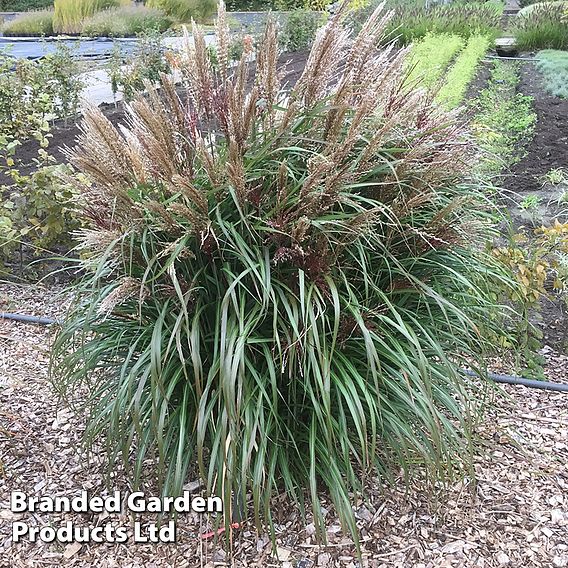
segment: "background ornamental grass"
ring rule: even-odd
[[[229,34],[222,3],[217,28],[217,64],[212,67],[201,29],[193,28],[195,43],[177,63],[188,91],[180,99],[170,78],[163,75],[161,89],[128,105],[128,127],[118,131],[95,107],[87,110],[72,162],[90,181],[76,188],[82,193],[81,267],[85,275],[75,291],[76,299],[56,339],[52,363],[52,378],[64,396],[87,409],[86,443],[103,437],[111,465],[121,459],[137,487],[146,473],[167,494],[177,493],[197,467],[210,492],[225,498],[225,522],[246,516],[260,524],[271,521],[271,497],[284,490],[321,525],[320,493],[329,494],[346,529],[356,535],[352,491],[360,492],[373,476],[388,477],[402,466],[408,474],[451,475],[469,462],[471,429],[483,383],[471,387],[457,369],[467,363],[481,369],[487,344],[481,332],[496,329],[490,282],[503,277],[480,245],[492,234],[484,200],[467,175],[477,154],[456,116],[437,107],[426,92],[406,89],[405,50],[378,50],[391,16],[378,8],[355,38],[343,24],[344,8],[319,30],[303,74],[291,92],[282,91],[277,67],[278,39],[274,23],[268,23],[252,68],[243,57],[235,70],[228,67]]]

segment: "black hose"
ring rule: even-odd
[[[498,383],[520,385],[532,388],[556,391],[561,392],[568,392],[568,384],[557,383],[523,378],[509,375],[491,373],[487,373],[487,377]],[[58,323],[56,319],[5,312],[0,312],[0,318],[28,323],[32,323],[44,325],[50,325]],[[470,370],[462,370],[467,376],[477,377],[480,375]]]
[[[548,390],[560,392],[568,392],[568,384],[558,383],[553,383],[551,382],[524,378],[508,375],[491,373],[487,373],[487,377],[496,382],[515,385],[520,385],[532,388]],[[469,370],[463,370],[463,372],[469,376],[478,377],[478,374]]]
[[[4,312],[0,312],[0,319],[5,319],[28,323],[31,323],[45,325],[50,325],[58,323],[57,320],[45,317],[37,316],[33,316],[21,314]]]

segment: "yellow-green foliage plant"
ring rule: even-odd
[[[412,46],[406,65],[409,74],[408,79],[408,84],[418,84],[427,88],[435,86],[446,70],[449,64],[455,56],[464,46],[464,40],[460,37],[456,35],[442,34],[427,34],[424,38]]]
[[[210,21],[216,10],[216,4],[215,0],[147,0],[146,5],[147,7],[159,9],[163,11],[169,16],[181,23],[187,23],[193,20],[200,22],[206,22]]]
[[[85,19],[102,10],[110,8],[114,8],[130,3],[126,0],[55,0],[54,5],[54,18],[53,22],[54,30],[58,33],[74,34],[81,33],[83,22]]]
[[[481,60],[489,48],[490,42],[488,37],[479,35],[470,37],[465,48],[458,56],[446,75],[444,84],[438,93],[437,98],[439,102],[449,109],[457,107],[462,101],[468,87],[474,77],[479,64]]]

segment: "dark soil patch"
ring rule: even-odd
[[[521,69],[521,80],[519,88],[522,93],[534,97],[534,105],[537,115],[537,122],[534,137],[527,150],[527,155],[518,163],[511,168],[512,175],[506,184],[507,189],[519,193],[538,193],[542,187],[542,177],[552,169],[568,167],[568,101],[552,96],[545,91],[541,76],[532,62],[526,62]]]

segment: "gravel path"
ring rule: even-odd
[[[10,491],[22,490],[31,494],[77,496],[83,488],[97,495],[105,495],[100,456],[97,452],[88,460],[77,452],[81,435],[81,418],[61,407],[47,379],[49,346],[53,331],[46,327],[0,320],[0,568],[68,566],[107,568],[138,568],[240,566],[303,568],[322,566],[352,568],[366,566],[377,568],[497,567],[528,568],[568,567],[568,398],[562,394],[507,386],[508,397],[500,395],[477,432],[480,450],[476,462],[477,484],[467,480],[440,491],[427,504],[424,490],[417,486],[408,491],[392,489],[383,494],[372,488],[369,502],[356,507],[363,541],[363,562],[358,564],[351,539],[343,536],[337,521],[330,512],[326,517],[329,545],[321,548],[313,539],[314,527],[291,514],[284,498],[275,504],[279,560],[273,556],[268,538],[247,524],[234,532],[232,560],[217,544],[199,537],[210,528],[205,519],[196,514],[180,516],[176,544],[103,544],[11,543],[12,522],[22,519],[32,525],[59,526],[62,521],[73,520],[79,526],[103,524],[113,521],[124,526],[133,522],[129,517],[103,514],[13,513],[8,508]],[[62,314],[64,303],[58,289],[5,285],[0,285],[0,310],[56,317]],[[548,379],[568,381],[567,359],[549,350],[545,353]],[[129,488],[120,471],[116,471],[112,486],[123,491]],[[152,521],[148,514],[139,520]]]

